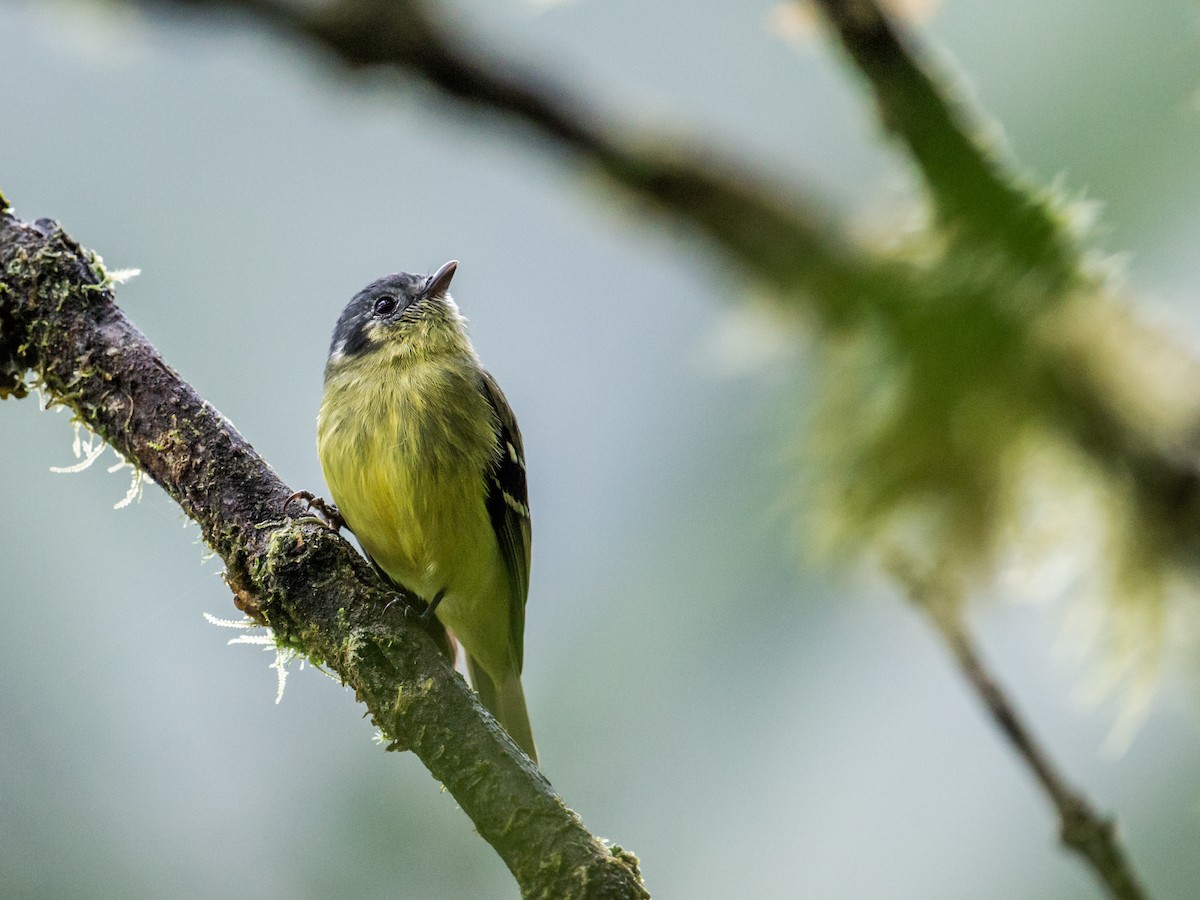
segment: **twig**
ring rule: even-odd
[[[914,37],[900,32],[876,0],[815,0],[835,31],[850,58],[872,86],[883,125],[907,145],[947,225],[959,224],[980,238],[998,241],[1019,262],[1044,268],[1062,282],[1071,281],[1079,269],[1076,253],[1066,238],[1061,224],[995,161],[992,150],[981,140],[981,126],[972,122],[966,109],[951,99],[946,75],[937,84],[927,70],[931,68]]]
[[[942,596],[927,579],[915,573],[909,565],[893,560],[891,570],[908,589],[912,603],[926,615],[952,655],[960,671],[994,723],[1032,773],[1058,814],[1060,839],[1065,847],[1081,856],[1114,900],[1149,900],[1119,840],[1114,820],[1097,813],[1086,797],[1070,785],[1025,723],[1015,704],[987,668],[962,621],[961,604],[953,598]]]
[[[943,623],[939,632],[953,655],[961,671],[998,727],[1031,770],[1058,813],[1061,839],[1064,845],[1084,858],[1116,900],[1144,900],[1146,896],[1118,839],[1114,820],[1098,814],[1082,794],[1069,786],[1025,725],[1014,706],[996,681],[988,672],[969,637],[961,627],[947,627],[944,620],[934,619]]]
[[[176,374],[115,305],[110,284],[92,256],[49,220],[28,224],[13,218],[0,196],[0,397],[23,395],[25,371],[32,369],[53,402],[68,405],[85,424],[162,486],[199,525],[206,542],[223,557],[237,607],[272,629],[277,640],[332,670],[350,687],[395,749],[410,748],[447,789],[512,871],[526,898],[647,898],[634,856],[591,835],[536,768],[488,716],[433,642],[397,609],[385,615],[390,592],[351,546],[324,526],[284,517],[283,503],[293,493],[223,417]]]

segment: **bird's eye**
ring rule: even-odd
[[[374,307],[374,315],[380,317],[387,316],[394,312],[398,305],[398,301],[394,296],[388,295],[383,295],[376,300]]]

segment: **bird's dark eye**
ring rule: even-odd
[[[374,305],[374,315],[380,317],[387,316],[394,312],[398,305],[398,301],[394,296],[388,295],[383,295],[377,299]]]

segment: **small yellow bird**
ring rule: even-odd
[[[466,333],[465,321],[447,290],[458,264],[451,260],[430,276],[397,273],[372,282],[349,302],[337,323],[325,372],[325,389],[318,422],[318,454],[335,504],[371,561],[393,582],[418,595],[465,650],[470,678],[483,703],[535,763],[537,756],[521,682],[525,612],[530,566],[530,526],[523,445],[515,417],[496,381],[482,367]]]

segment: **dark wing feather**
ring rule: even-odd
[[[495,414],[498,427],[498,452],[486,476],[487,485],[486,508],[508,572],[510,588],[510,638],[518,675],[523,665],[524,610],[529,582],[531,534],[523,444],[515,417],[502,392],[490,374],[482,372],[482,389]]]

